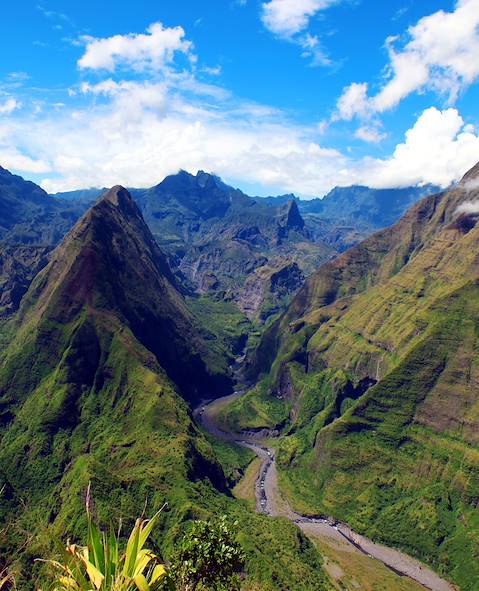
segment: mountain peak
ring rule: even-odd
[[[297,204],[295,200],[291,199],[284,205],[281,211],[281,225],[293,229],[291,228],[302,230],[305,224],[303,219],[301,215]]]
[[[127,215],[133,215],[141,217],[141,212],[127,189],[120,185],[115,185],[100,196],[97,202],[97,206],[103,203],[108,203],[119,209],[123,213]]]

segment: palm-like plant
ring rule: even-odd
[[[145,544],[159,517],[161,509],[149,520],[137,519],[131,532],[124,551],[120,551],[120,533],[112,530],[109,534],[102,532],[92,519],[87,502],[88,532],[87,545],[83,547],[68,543],[64,551],[63,562],[51,560],[47,561],[57,571],[52,591],[157,591],[168,585],[165,567],[152,551],[144,548]]]
[[[0,574],[0,591],[11,588],[10,585],[14,586],[14,581],[12,576],[5,570],[1,571]]]

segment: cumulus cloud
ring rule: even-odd
[[[138,34],[116,35],[106,38],[97,38],[86,36],[82,38],[86,45],[85,53],[78,61],[79,69],[103,69],[112,72],[119,66],[126,66],[135,70],[142,71],[146,69],[161,69],[164,65],[172,62],[177,52],[185,54],[194,59],[192,52],[192,43],[185,39],[185,33],[182,27],[165,28],[159,21],[149,26],[146,34]]]
[[[464,173],[477,163],[479,156],[479,136],[466,126],[458,111],[454,107],[441,111],[432,106],[421,114],[413,127],[406,132],[404,142],[397,145],[391,157],[386,159],[376,159],[368,158],[363,161],[366,183],[373,187],[403,186],[432,183],[445,188],[462,177]]]
[[[449,102],[453,103],[461,91],[477,79],[479,71],[479,0],[458,0],[454,12],[440,10],[419,20],[417,24],[409,28],[407,32],[408,41],[401,48],[397,49],[400,39],[396,37],[390,37],[385,41],[389,59],[386,78],[379,92],[373,96],[368,96],[368,85],[355,83],[345,88],[337,104],[337,117],[350,120],[355,116],[363,117],[369,114],[384,112],[395,107],[406,97],[415,91],[432,90],[446,96]],[[356,105],[348,99],[361,89],[361,98]]]

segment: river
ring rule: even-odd
[[[319,538],[327,536],[339,538],[354,546],[359,551],[380,561],[388,568],[398,575],[410,578],[431,591],[457,591],[456,587],[446,581],[424,564],[400,551],[374,542],[355,532],[346,524],[331,518],[312,518],[301,515],[293,511],[280,493],[278,483],[275,450],[264,445],[257,434],[227,432],[219,428],[215,419],[218,408],[241,396],[241,391],[212,401],[205,401],[196,408],[193,414],[195,418],[207,432],[216,437],[251,449],[262,461],[255,487],[256,511],[272,517],[286,517],[296,524],[305,534]]]

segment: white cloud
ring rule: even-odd
[[[0,162],[3,167],[34,174],[42,174],[51,172],[51,165],[43,160],[34,159],[20,152],[14,148],[4,149],[0,145]]]
[[[373,113],[381,113],[395,107],[411,93],[426,90],[432,90],[446,96],[449,103],[453,103],[461,91],[477,79],[479,72],[479,0],[458,0],[454,12],[438,11],[419,20],[417,24],[408,29],[408,41],[400,50],[395,47],[399,40],[396,36],[385,40],[389,58],[386,80],[378,93],[370,98],[367,94],[368,85],[354,83],[345,89],[337,104],[337,113],[341,118],[349,120],[356,116],[363,117]],[[349,109],[342,108],[342,104],[351,96],[352,90],[358,86],[366,90],[356,107],[352,102]]]
[[[362,164],[364,170],[358,177],[358,181],[373,187],[404,186],[430,183],[438,185],[444,188],[457,181],[479,160],[479,136],[467,129],[462,118],[457,110],[452,108],[441,111],[432,106],[422,113],[413,127],[406,132],[404,142],[396,146],[393,155],[386,159],[365,159]]]
[[[19,103],[13,98],[8,98],[5,102],[1,103],[0,104],[0,115],[7,115],[11,113],[16,109],[19,107]]]
[[[219,76],[222,72],[222,65],[218,65],[213,67],[209,66],[205,66],[202,68],[202,72],[212,76]]]
[[[262,3],[261,19],[266,28],[276,35],[299,45],[302,50],[302,57],[311,58],[311,65],[316,66],[321,65],[326,66],[331,64],[331,60],[324,51],[317,35],[312,35],[307,30],[311,17],[335,3],[339,0],[270,0]]]
[[[457,215],[464,214],[472,215],[479,214],[479,201],[467,201],[463,203],[457,207],[454,213]],[[479,188],[479,184],[475,187],[475,188]]]
[[[369,107],[367,95],[368,87],[368,83],[353,83],[346,88],[337,103],[337,112],[333,116],[333,120],[342,119],[350,121],[357,115],[366,116],[369,111]]]
[[[442,111],[432,108],[423,112],[390,157],[382,159],[365,158],[355,159],[319,143],[318,138],[327,126],[327,122],[310,126],[295,125],[284,112],[271,106],[238,99],[220,86],[204,83],[196,77],[201,67],[181,70],[170,62],[159,76],[148,67],[157,59],[164,64],[167,57],[152,58],[152,52],[127,50],[121,54],[108,48],[98,54],[86,52],[100,69],[100,64],[129,66],[134,72],[134,80],[122,80],[112,74],[94,83],[86,81],[71,92],[61,109],[35,108],[35,102],[0,119],[0,164],[18,171],[43,175],[43,186],[51,192],[90,186],[106,186],[120,183],[129,186],[151,186],[181,168],[194,172],[199,169],[215,171],[231,182],[261,185],[267,191],[295,192],[309,196],[322,195],[336,185],[364,184],[379,188],[432,182],[445,187],[458,178],[479,159],[479,138],[474,127],[465,124],[457,110],[449,109]],[[353,119],[355,106],[367,110],[367,84],[355,84],[339,106],[342,118]],[[380,123],[371,117],[355,134],[367,141],[378,141],[381,137]],[[140,35],[131,35],[126,38],[136,41]]]
[[[238,182],[251,183],[283,192],[295,192],[309,196],[322,195],[336,185],[363,184],[378,188],[433,183],[445,187],[457,180],[479,159],[479,136],[467,129],[456,109],[439,110],[431,108],[424,111],[388,159],[365,158],[357,160],[317,143],[314,138],[318,131],[290,124],[279,111],[260,105],[225,103],[220,110],[200,101],[196,102],[170,94],[164,87],[140,83],[112,83],[106,80],[103,86],[97,85],[82,89],[90,96],[105,92],[104,102],[81,109],[68,109],[59,115],[46,111],[31,119],[18,118],[0,133],[0,164],[22,171],[50,173],[41,185],[51,192],[89,186],[107,186],[119,183],[129,186],[151,186],[181,168],[194,172],[199,169],[214,171],[228,179]],[[37,160],[28,159],[24,154],[34,154]]]
[[[262,21],[268,30],[280,36],[290,37],[306,29],[309,23],[310,18],[318,12],[327,8],[333,4],[336,0],[270,0],[262,4]]]
[[[331,60],[325,53],[322,48],[318,37],[307,33],[300,36],[296,40],[303,50],[302,53],[302,57],[311,58],[311,65],[316,66],[327,66],[332,64]]]
[[[468,192],[473,191],[479,189],[479,178],[474,178],[476,179],[469,180],[465,182],[460,184],[460,188]]]
[[[368,126],[364,125],[357,129],[355,133],[355,137],[369,143],[377,143],[383,140],[387,136],[376,127],[374,126]]]
[[[165,28],[159,21],[150,25],[147,30],[147,34],[138,34],[116,35],[106,38],[82,37],[86,44],[85,54],[78,61],[79,69],[103,69],[112,72],[119,66],[125,66],[140,71],[147,69],[161,69],[164,65],[172,62],[177,52],[185,54],[194,59],[192,52],[192,43],[184,38],[185,33],[182,27]]]

